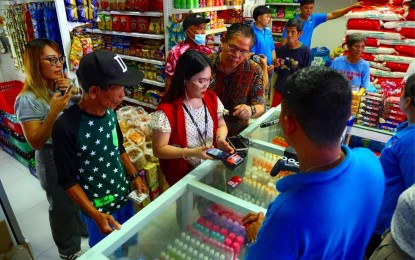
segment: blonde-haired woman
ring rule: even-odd
[[[77,208],[72,200],[68,198],[63,188],[59,186],[56,168],[53,156],[51,134],[53,124],[62,111],[68,106],[71,98],[71,91],[63,95],[59,92],[69,87],[72,83],[62,72],[65,57],[61,53],[59,46],[55,42],[45,39],[35,39],[27,44],[24,54],[24,65],[26,76],[24,87],[16,99],[15,106],[15,113],[23,129],[24,135],[29,144],[35,149],[36,169],[41,186],[45,191],[50,205],[49,210],[49,220],[53,238],[62,259],[74,259],[82,253],[80,246],[81,242],[81,229],[85,230],[85,226],[80,218]]]

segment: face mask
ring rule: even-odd
[[[193,41],[198,45],[205,45],[206,41],[206,34],[196,34],[195,35],[192,31],[192,34],[194,34],[194,40]]]

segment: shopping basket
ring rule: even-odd
[[[11,115],[15,114],[14,113],[14,106],[15,100],[18,94],[19,94],[23,87],[24,83],[20,81],[10,81],[8,82],[4,82],[0,83],[0,110],[1,110]]]

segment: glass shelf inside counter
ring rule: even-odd
[[[270,174],[272,168],[282,155],[282,149],[279,154],[267,152],[250,147],[247,155],[244,159],[244,164],[233,170],[227,168],[219,161],[212,162],[210,166],[206,166],[202,165],[193,172],[191,173],[200,177],[198,177],[202,183],[246,201],[266,209],[270,203],[274,200],[278,193],[276,189],[276,181],[290,173],[283,171],[273,178]]]
[[[115,231],[81,257],[80,259],[141,259],[145,260],[162,259],[191,259],[224,260],[243,259],[247,248],[247,241],[245,229],[242,222],[243,216],[254,208],[234,207],[230,201],[222,203],[215,196],[212,191],[200,191],[200,184],[195,187],[186,183],[181,183],[182,189],[179,193],[173,192],[173,196],[164,196],[169,190],[156,200],[140,211],[131,219],[124,224],[120,230]],[[175,185],[171,189],[179,190]],[[205,193],[212,194],[207,197]]]
[[[283,147],[288,147],[283,136],[281,129],[278,123],[275,123],[267,127],[261,128],[261,124],[267,122],[273,121],[279,119],[280,107],[274,107],[270,109],[259,118],[255,120],[249,127],[244,130],[241,134],[242,135],[255,142],[256,141],[271,143]]]

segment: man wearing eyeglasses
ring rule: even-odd
[[[236,23],[229,27],[219,53],[214,53],[208,56],[212,64],[212,79],[210,83],[210,87],[218,96],[226,109],[230,111],[229,115],[224,116],[229,131],[228,136],[237,135],[248,126],[250,118],[256,118],[263,114],[265,101],[264,96],[264,75],[263,71],[266,71],[266,62],[262,64],[265,68],[261,68],[257,63],[249,59],[251,54],[250,51],[255,41],[255,36],[252,27],[247,24]]]
[[[193,49],[199,51],[207,55],[211,54],[214,51],[207,46],[206,45],[206,26],[211,20],[203,17],[199,14],[190,13],[192,14],[187,15],[183,22],[183,28],[185,32],[186,36],[185,40],[179,43],[172,48],[169,53],[166,61],[165,70],[166,74],[165,91],[166,94],[170,86],[173,75],[175,71],[176,65],[179,58],[186,50]]]

